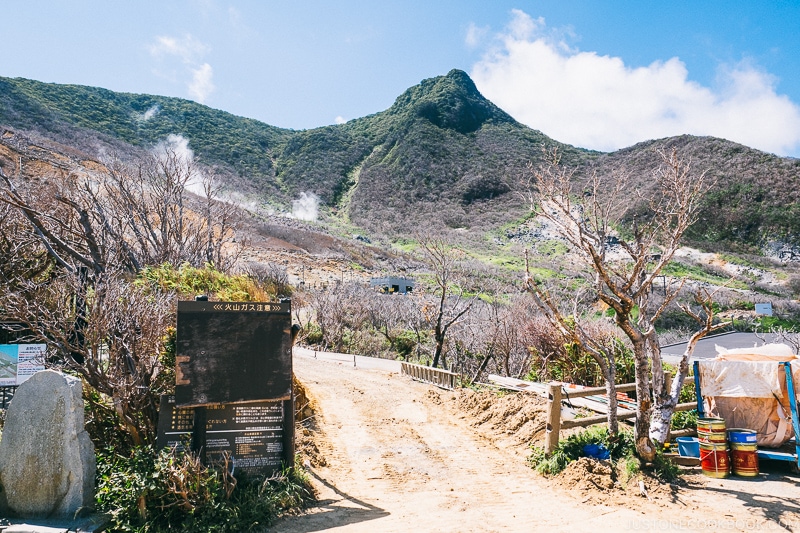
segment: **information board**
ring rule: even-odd
[[[193,436],[194,420],[194,414],[195,410],[192,408],[179,408],[175,406],[175,395],[162,395],[160,398],[159,415],[157,434],[157,447],[162,448],[166,447],[175,448],[179,451],[183,451],[190,448]]]
[[[269,401],[243,404],[229,404],[205,407],[206,424],[204,449],[207,464],[221,464],[223,455],[226,451],[231,459],[233,470],[254,473],[267,471],[274,472],[280,470],[284,462],[284,401]]]
[[[35,373],[45,369],[44,362],[46,351],[46,344],[4,344],[0,346],[0,386],[16,386],[21,384],[28,379]]]
[[[161,399],[157,440],[157,447],[173,447],[180,451],[186,450],[188,445],[192,450],[201,452],[204,464],[211,465],[224,463],[223,455],[227,454],[233,475],[237,471],[252,474],[271,475],[280,471],[284,466],[293,464],[293,440],[292,401],[266,401],[192,408],[176,407],[174,396],[163,395]]]
[[[192,301],[178,303],[176,368],[176,406],[183,407],[287,399],[291,397],[292,374],[291,359],[291,322],[290,303],[257,303]]]

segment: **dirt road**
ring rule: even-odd
[[[794,480],[781,477],[761,482],[736,480],[701,480],[694,483],[708,490],[684,489],[663,501],[653,501],[634,494],[622,505],[603,505],[585,494],[540,478],[524,464],[524,449],[499,445],[450,411],[448,393],[386,371],[354,368],[352,363],[332,363],[295,356],[294,372],[316,401],[319,412],[314,440],[324,465],[311,466],[312,477],[319,492],[320,504],[300,516],[283,519],[269,531],[292,533],[320,531],[375,532],[433,531],[438,532],[539,531],[598,532],[628,530],[699,530],[706,531],[793,530],[793,525],[800,526],[799,490]]]

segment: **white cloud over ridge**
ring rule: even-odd
[[[213,69],[207,62],[193,70],[192,80],[188,85],[188,90],[191,97],[196,101],[203,104],[214,90],[214,85],[212,80],[213,76]]]
[[[150,55],[159,60],[163,60],[173,58],[179,60],[185,73],[190,78],[185,82],[189,97],[200,103],[205,103],[214,90],[213,77],[213,69],[209,63],[201,61],[209,50],[207,46],[189,34],[179,38],[168,36],[158,36],[149,47]]]
[[[717,73],[717,88],[713,89],[689,80],[686,65],[677,57],[636,68],[626,66],[621,58],[574,50],[557,32],[547,29],[543,18],[534,19],[520,10],[514,10],[512,21],[499,37],[499,45],[485,54],[472,68],[471,76],[483,94],[518,120],[559,141],[587,148],[608,151],[619,149],[646,140],[683,134],[717,136],[780,155],[800,156],[800,107],[786,96],[775,93],[775,78],[747,61],[731,66],[721,66]],[[468,46],[475,41],[468,35]]]
[[[198,62],[201,57],[208,51],[208,47],[201,42],[197,40],[190,33],[180,38],[169,36],[162,36],[156,37],[155,42],[148,47],[151,54],[156,57],[163,56],[174,56],[189,64]]]

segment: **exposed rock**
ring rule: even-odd
[[[84,405],[82,397],[82,381],[49,369],[35,374],[18,388],[8,408],[0,448],[0,480],[8,509],[11,513],[24,517],[42,517],[73,516],[79,511],[90,506],[93,500],[96,463],[93,445],[84,427]]]

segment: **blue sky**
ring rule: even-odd
[[[191,0],[152,2],[6,0],[0,5],[4,50],[0,57],[0,76],[30,78],[48,82],[90,85],[121,91],[182,97],[281,127],[305,129],[348,120],[387,109],[406,88],[456,67],[470,73],[483,94],[522,122],[566,143],[608,151],[644,140],[685,133],[723,137],[781,155],[800,156],[800,0],[762,2],[677,0],[670,2],[624,1],[436,0],[418,1],[251,1]]]

